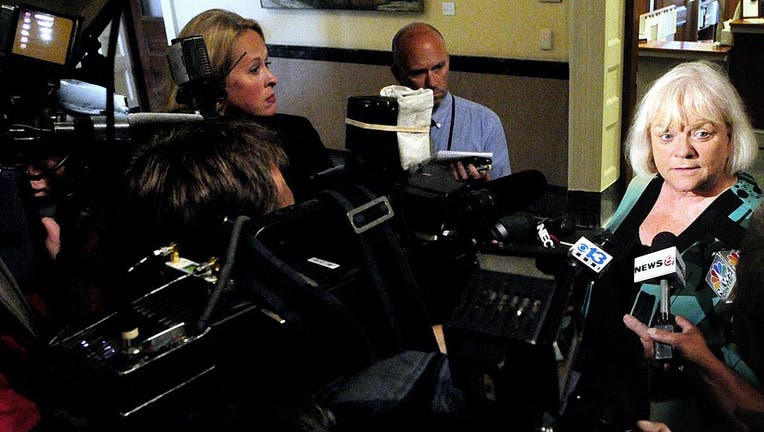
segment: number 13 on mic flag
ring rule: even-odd
[[[570,249],[571,255],[579,261],[596,272],[599,273],[612,261],[613,257],[594,243],[583,237],[582,237],[572,245]]]

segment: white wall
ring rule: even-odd
[[[225,8],[261,22],[265,30],[267,43],[272,44],[378,50],[389,50],[391,39],[397,29],[412,21],[423,21],[433,24],[445,35],[451,54],[523,59],[566,61],[568,57],[568,2],[542,3],[536,0],[455,0],[456,16],[443,16],[440,1],[425,0],[423,13],[293,9],[263,9],[259,0],[161,0],[169,41],[194,15],[211,8]],[[551,29],[553,33],[553,50],[543,50],[539,48],[540,29]]]
[[[366,49],[388,51],[391,37],[399,27],[410,21],[421,20],[432,23],[441,30],[448,41],[451,55],[476,55],[506,58],[528,58],[559,61],[567,59],[567,28],[555,32],[555,50],[541,52],[536,45],[535,30],[513,30],[518,27],[567,25],[567,3],[540,3],[536,0],[490,0],[456,1],[456,17],[445,17],[439,14],[440,2],[426,0],[424,14],[320,10],[284,10],[262,9],[258,0],[241,1],[221,0],[194,2],[187,0],[161,0],[169,40],[196,14],[213,7],[228,9],[259,21],[264,26],[268,44]],[[551,184],[566,187],[568,183],[568,80],[452,71],[450,87],[455,93],[486,105],[500,116],[505,130],[513,170],[539,169]],[[395,83],[388,67],[296,59],[273,58],[272,70],[281,78],[277,89],[279,111],[305,116],[313,123],[327,147],[338,149],[344,148],[346,98],[351,96],[376,94],[382,86]],[[524,31],[533,33],[530,38],[509,37]],[[481,17],[475,21],[468,21],[465,17],[471,15]],[[527,17],[517,11],[526,10]]]

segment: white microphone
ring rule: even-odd
[[[685,276],[685,264],[676,246],[676,236],[669,232],[659,232],[653,239],[651,249],[660,249],[654,252],[635,258],[634,265],[634,283],[639,282],[658,279],[660,286],[660,312],[652,327],[675,333],[680,330],[670,312],[670,301],[669,301],[671,285],[675,283],[683,287],[686,285]],[[669,344],[654,342],[654,360],[669,360],[673,358],[673,347]]]
[[[660,280],[664,279],[673,282],[682,287],[686,285],[685,278],[685,274],[686,270],[684,261],[675,246],[669,246],[634,259],[634,283],[650,280]],[[676,238],[672,233],[664,232],[656,235],[653,241],[653,249],[660,241],[659,236],[669,235]]]

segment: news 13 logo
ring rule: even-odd
[[[613,257],[594,243],[583,237],[582,237],[572,245],[570,249],[571,255],[579,261],[596,272],[599,273],[611,262]]]

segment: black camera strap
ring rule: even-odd
[[[358,210],[376,202],[379,198],[364,186],[356,184],[344,194],[333,190],[321,191],[322,195],[329,197],[344,209],[357,236],[362,257],[373,284],[373,288],[383,308],[393,335],[397,342],[397,350],[419,350],[427,352],[437,350],[437,346],[433,336],[422,297],[411,270],[388,220],[392,215],[391,208],[389,216],[385,214],[367,218],[361,226],[353,221],[353,215],[358,215]],[[364,203],[356,207],[347,196],[350,195]]]
[[[395,314],[394,306],[391,302],[389,297],[384,290],[384,281],[377,263],[374,259],[370,243],[370,238],[377,231],[373,231],[374,226],[373,222],[357,228],[363,228],[360,232],[356,229],[362,256],[365,266],[369,272],[373,285],[384,308],[386,317],[388,317],[388,323],[393,330],[396,340],[401,340],[403,331],[394,318]],[[352,222],[351,214],[357,209],[346,197],[334,190],[327,190],[322,193],[332,198],[346,210],[349,218]],[[364,229],[366,227],[371,227],[371,229]],[[381,225],[377,225],[382,229]]]

